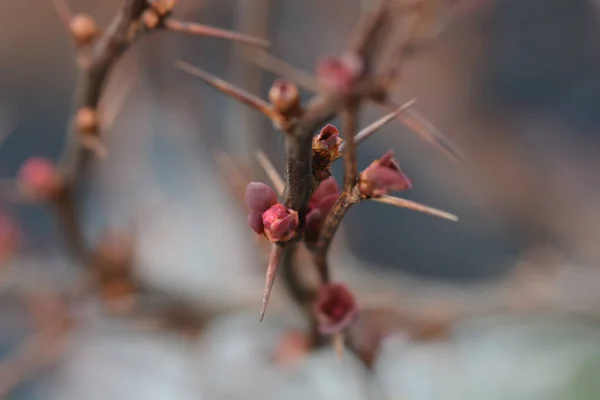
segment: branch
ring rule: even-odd
[[[357,204],[360,200],[354,196],[350,196],[346,193],[342,193],[326,218],[313,253],[313,259],[323,283],[329,282],[330,277],[327,256],[329,248],[346,212],[355,204]]]
[[[350,195],[356,183],[358,174],[357,166],[356,141],[352,139],[355,137],[357,128],[357,112],[358,102],[354,100],[348,100],[346,106],[342,112],[342,130],[344,137],[350,138],[346,142],[348,143],[347,150],[343,153],[344,163],[344,191],[346,195]]]

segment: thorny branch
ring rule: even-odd
[[[286,283],[295,300],[300,303],[312,324],[318,324],[312,305],[317,295],[315,288],[302,288],[301,279],[293,265],[298,242],[302,240],[311,197],[321,181],[314,178],[313,153],[313,133],[341,112],[343,133],[347,139],[342,153],[344,160],[344,180],[343,191],[324,219],[316,244],[308,244],[323,285],[331,280],[327,257],[332,240],[346,212],[352,205],[371,198],[452,219],[452,215],[418,204],[399,199],[395,203],[383,192],[360,192],[356,158],[356,146],[392,119],[403,116],[413,102],[398,107],[387,96],[391,77],[387,67],[377,72],[378,52],[396,38],[389,36],[391,12],[394,8],[390,1],[381,1],[375,11],[365,13],[347,50],[342,56],[324,61],[317,68],[317,93],[304,107],[298,106],[298,90],[293,83],[276,81],[269,93],[271,104],[204,71],[181,61],[177,62],[178,67],[194,75],[215,89],[262,112],[284,135],[285,167],[285,187],[282,204],[269,200],[263,205],[255,200],[261,196],[272,196],[257,191],[248,194],[254,208],[251,226],[259,233],[265,232],[273,244],[268,267],[260,316],[262,320],[278,268],[283,268]],[[387,106],[394,104],[393,112],[356,134],[359,105],[364,100],[372,100]],[[413,118],[413,128],[456,158],[461,155],[436,130],[419,120],[415,123]],[[261,52],[263,60],[289,72],[293,67]],[[398,169],[399,182],[387,189],[410,187],[410,183]],[[273,182],[278,182],[269,164],[262,157],[258,158]],[[333,162],[340,155],[337,148],[328,161]],[[284,225],[295,232],[291,235],[278,227]],[[392,167],[395,162],[389,154],[385,162]],[[411,36],[402,39],[401,47],[411,42]],[[410,35],[414,30],[409,26],[406,35]]]

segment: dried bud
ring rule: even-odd
[[[328,283],[321,286],[318,291],[316,300],[314,304],[314,312],[317,319],[319,331],[323,334],[327,334],[331,335],[342,332],[354,322],[358,316],[359,312],[354,296],[345,285],[338,283]]]
[[[84,14],[77,14],[70,20],[69,24],[69,28],[77,44],[82,46],[90,44],[99,34],[99,30],[95,21],[90,15]]]
[[[255,212],[262,213],[277,203],[277,196],[273,189],[261,182],[251,182],[246,186],[245,197],[246,203],[250,209]]]
[[[53,199],[58,195],[63,187],[63,179],[54,164],[43,158],[37,156],[26,161],[22,166],[18,174],[18,179],[20,188],[26,196],[33,200],[42,201]]]
[[[401,170],[397,160],[393,156],[393,151],[388,151],[381,159],[373,161],[360,175],[358,187],[362,195],[366,197],[379,197],[393,191],[398,191],[410,189],[412,185],[409,179]]]
[[[293,238],[296,234],[296,230],[299,224],[298,213],[282,204],[277,203],[264,212],[262,216],[265,234],[271,242],[284,242]]]
[[[264,232],[264,227],[262,218],[262,214],[257,212],[251,212],[248,216],[248,217],[247,221],[250,227],[258,234],[263,234]]]
[[[9,260],[14,254],[19,244],[20,238],[19,230],[17,226],[11,218],[6,214],[0,211],[0,265]]]
[[[332,57],[323,59],[317,64],[316,73],[319,83],[327,90],[342,95],[347,94],[351,89],[353,85],[363,72],[363,63],[356,54],[350,53],[340,57]]]
[[[158,16],[163,17],[167,16],[168,14],[172,12],[176,4],[176,0],[151,0],[150,2],[150,6],[155,10],[158,15]]]
[[[83,107],[78,110],[75,119],[76,128],[79,133],[88,134],[96,132],[98,128],[99,123],[96,110],[90,107]]]
[[[313,138],[312,146],[313,150],[319,149],[320,150],[325,150],[329,152],[332,160],[340,156],[339,149],[340,146],[343,141],[339,136],[339,131],[334,125],[328,124],[322,128],[319,134]]]
[[[285,115],[292,113],[298,112],[300,108],[299,90],[297,85],[292,82],[284,80],[275,80],[269,91],[268,96],[269,100],[272,104],[274,109],[278,112]]]

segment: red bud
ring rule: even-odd
[[[298,213],[282,204],[275,204],[263,213],[262,217],[265,233],[271,242],[283,242],[289,240],[295,236],[299,222]]]
[[[365,197],[379,197],[387,194],[393,191],[398,191],[410,189],[413,185],[400,168],[398,162],[393,156],[393,152],[389,151],[379,160],[374,160],[360,175],[359,186],[359,190]]]
[[[333,334],[340,333],[351,325],[357,319],[359,312],[358,307],[354,296],[345,285],[338,283],[328,283],[321,286],[318,291],[316,300],[313,306],[318,325],[319,331],[324,334]]]
[[[258,234],[263,234],[264,232],[264,227],[262,219],[262,214],[261,214],[257,212],[251,212],[248,216],[247,220],[250,227]]]
[[[26,195],[36,200],[48,200],[56,196],[63,186],[63,180],[55,166],[49,161],[40,157],[34,157],[25,162],[18,173],[20,186]]]
[[[323,59],[317,64],[316,73],[319,83],[326,89],[339,94],[345,94],[349,92],[352,85],[361,74],[363,70],[363,65],[360,59],[355,54],[348,54],[341,57],[331,57]]]

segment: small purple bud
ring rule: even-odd
[[[295,236],[299,221],[298,213],[282,204],[277,203],[271,207],[262,214],[262,217],[265,233],[271,242],[284,242],[289,240]]]
[[[308,242],[315,242],[318,238],[321,228],[324,217],[319,209],[315,208],[310,211],[306,216],[305,225],[305,234],[304,239]]]
[[[321,286],[318,291],[316,300],[313,305],[315,315],[317,319],[319,331],[323,334],[327,334],[332,335],[341,332],[347,328],[357,319],[359,312],[355,298],[351,291],[344,285],[339,283],[328,283]]]
[[[246,186],[245,197],[246,203],[251,210],[260,213],[262,213],[277,203],[277,194],[268,186],[261,182],[251,182]]]
[[[264,232],[264,228],[262,218],[262,214],[261,214],[257,212],[251,212],[248,216],[247,220],[250,227],[258,234],[263,234]]]

